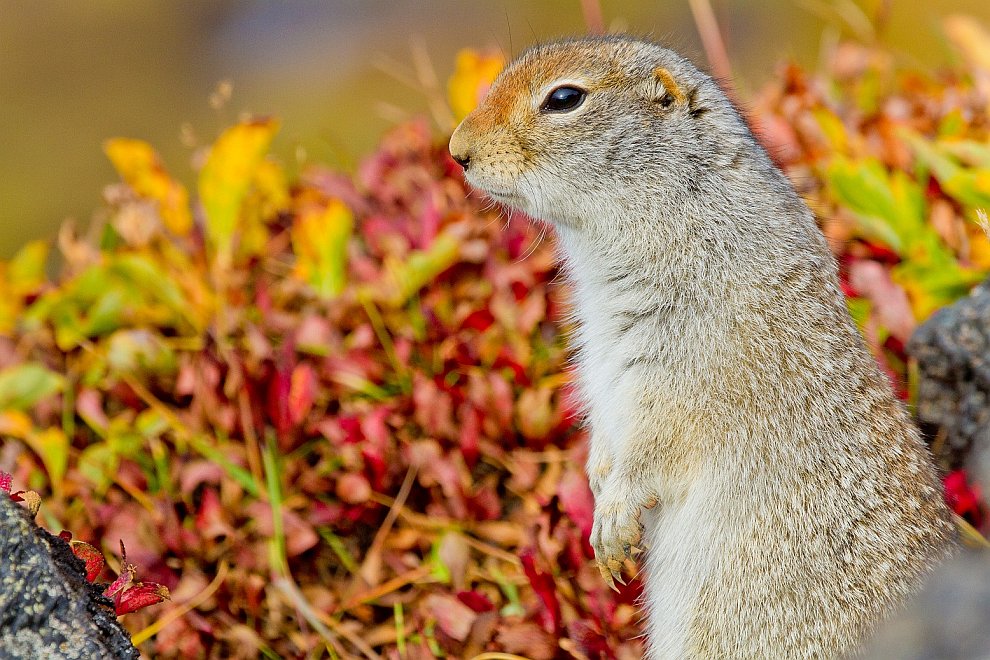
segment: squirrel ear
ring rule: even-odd
[[[666,68],[658,67],[654,69],[652,76],[644,84],[645,97],[666,107],[676,102],[681,103],[685,102],[685,97],[684,93],[671,74]]]

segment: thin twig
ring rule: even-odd
[[[599,0],[580,0],[581,9],[585,24],[590,34],[598,35],[604,33],[604,23],[601,5]]]
[[[726,87],[726,93],[734,97],[732,69],[724,42],[713,10],[709,0],[689,0],[689,5],[709,63],[713,73]]]
[[[454,116],[447,104],[445,95],[442,89],[435,69],[430,59],[426,42],[420,34],[412,38],[410,46],[414,68],[428,102],[432,114],[439,128],[445,131],[453,129],[456,124]]]
[[[247,391],[248,390],[241,388],[238,395],[239,411],[244,438],[248,465],[252,475],[259,486],[259,491],[265,494],[264,496],[267,500],[267,488],[263,474],[260,446],[254,425],[252,411]]]

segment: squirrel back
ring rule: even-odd
[[[715,82],[682,57],[653,43],[625,37],[600,37],[549,43],[525,52],[498,77],[485,100],[454,132],[449,146],[470,184],[497,200],[553,225],[573,291],[576,363],[590,430],[588,476],[597,503],[591,541],[604,579],[617,580],[633,546],[646,546],[645,594],[650,658],[829,657],[854,651],[873,627],[912,593],[937,562],[950,552],[953,526],[930,455],[848,314],[832,255],[810,212]]]

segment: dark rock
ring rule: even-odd
[[[102,586],[90,584],[85,578],[84,563],[72,553],[68,543],[37,526],[26,508],[9,500],[5,494],[0,491],[0,659],[73,659],[138,658],[139,654],[115,616],[111,601],[102,595]]]
[[[983,465],[975,464],[983,460],[982,454],[990,445],[990,322],[990,280],[974,289],[971,295],[937,312],[916,330],[907,346],[908,353],[917,360],[920,372],[917,401],[917,415],[922,422],[937,428],[933,445],[937,459],[952,469],[969,466],[977,474],[986,472]]]

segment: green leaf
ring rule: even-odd
[[[962,170],[949,179],[941,182],[944,189],[948,195],[965,205],[976,209],[990,207],[990,168],[979,168],[981,169]]]
[[[858,221],[858,229],[866,238],[884,243],[900,254],[906,251],[909,246],[925,228],[924,209],[924,200],[921,188],[900,171],[889,175],[881,163],[873,158],[854,161],[839,157],[832,162],[826,172],[826,178],[834,197],[854,214]]]
[[[340,293],[346,284],[347,248],[354,226],[353,214],[343,202],[332,198],[323,210],[299,214],[295,221],[291,233],[294,250],[297,256],[297,273],[309,283],[320,296],[333,297]]]
[[[949,154],[963,163],[967,163],[979,168],[990,168],[990,144],[968,140],[946,140],[939,142],[939,148]]]
[[[944,190],[950,197],[967,206],[974,208],[983,208],[990,207],[990,147],[976,142],[945,140],[937,143],[933,143],[914,133],[905,129],[900,132],[914,151],[919,161],[926,167],[930,169]],[[964,166],[958,159],[967,161],[974,166]]]
[[[128,308],[125,291],[118,288],[111,288],[104,292],[90,308],[87,317],[79,329],[82,335],[89,337],[105,335],[119,328],[124,323],[124,313]]]
[[[78,468],[81,474],[92,484],[97,495],[103,495],[113,482],[109,476],[117,471],[119,464],[119,459],[117,454],[109,443],[100,441],[89,445],[80,453],[78,461]]]
[[[934,143],[907,129],[902,129],[899,133],[914,151],[917,158],[934,173],[936,179],[942,182],[947,181],[959,173],[961,167],[954,160],[940,151]]]
[[[107,364],[116,373],[133,373],[148,372],[158,374],[173,373],[177,365],[175,354],[158,334],[149,330],[137,329],[128,329],[114,332],[104,344],[106,351]]]
[[[451,573],[440,554],[440,550],[444,536],[441,536],[436,539],[432,545],[429,557],[432,578],[442,583],[447,584],[451,583]]]
[[[847,307],[851,316],[862,333],[871,314],[872,306],[868,298],[852,297],[846,299]]]
[[[440,233],[426,250],[411,252],[404,263],[390,269],[389,275],[391,294],[385,301],[395,308],[402,305],[421,288],[456,263],[459,257],[460,241],[454,235],[447,233]]]
[[[109,264],[108,271],[131,283],[144,293],[152,295],[156,299],[162,302],[178,314],[185,315],[187,303],[180,288],[166,272],[156,263],[148,257],[136,254],[126,254],[119,257]]]
[[[37,363],[25,363],[0,370],[0,410],[8,409],[25,410],[31,407],[37,402],[62,390],[64,386],[64,378]]]

